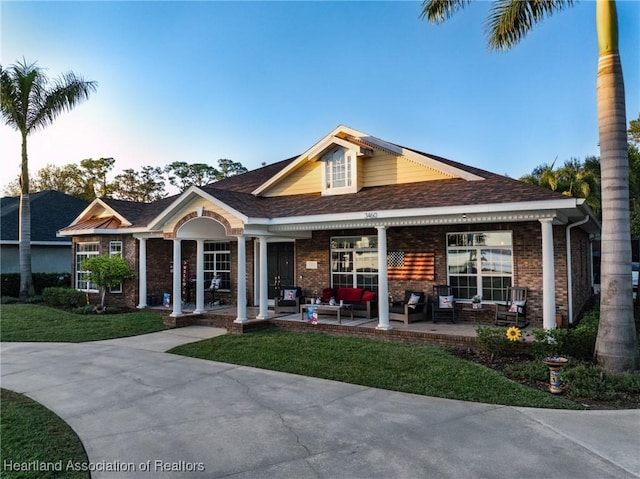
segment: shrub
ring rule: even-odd
[[[592,361],[594,353],[599,321],[599,310],[596,308],[585,315],[577,326],[568,331],[568,336],[563,348],[562,353],[580,360]]]
[[[599,367],[583,364],[579,364],[574,367],[567,368],[561,372],[561,379],[564,384],[567,394],[574,397],[589,399],[610,401],[616,399],[619,395],[616,378],[612,375],[606,373]]]
[[[476,330],[477,335],[476,340],[479,348],[484,351],[491,354],[491,357],[498,356],[513,356],[521,352],[521,350],[517,342],[511,341],[508,339],[506,334],[507,328],[503,327],[478,327]]]
[[[34,285],[35,293],[38,295],[42,294],[45,288],[50,287],[69,287],[71,284],[71,273],[32,273],[32,277]],[[2,296],[19,297],[20,281],[20,273],[3,273],[1,276],[1,280]]]
[[[43,292],[44,303],[53,307],[59,307],[69,309],[76,308],[81,305],[85,304],[85,293],[71,288],[55,287],[48,287]]]
[[[72,311],[76,314],[84,315],[93,314],[94,310],[94,306],[90,305],[84,305],[86,306],[81,306]]]
[[[565,354],[568,337],[569,337],[568,330],[564,329],[547,330],[541,329],[532,329],[532,333],[534,337],[534,341],[531,345],[531,354],[536,358],[540,358],[558,356]]]

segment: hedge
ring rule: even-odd
[[[41,295],[46,287],[71,287],[71,273],[32,273],[33,282],[36,295]],[[20,286],[20,273],[4,273],[0,275],[1,293],[2,297],[18,297]]]

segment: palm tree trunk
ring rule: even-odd
[[[23,131],[22,138],[22,156],[21,169],[22,169],[20,181],[21,185],[21,191],[19,217],[19,256],[20,278],[20,288],[19,295],[22,300],[35,295],[32,276],[31,257],[31,215],[30,208],[29,179],[27,153],[27,134]]]
[[[20,200],[20,223],[18,231],[18,238],[20,253],[20,299],[24,299],[35,295],[35,291],[33,285],[33,277],[31,273],[31,201],[29,195],[29,164],[27,160],[27,135],[25,131],[22,134],[22,172],[20,176],[20,185],[21,189]]]
[[[608,371],[637,370],[640,365],[633,311],[630,275],[631,255],[628,176],[629,172],[627,144],[624,84],[617,42],[617,23],[615,2],[608,0],[598,0],[596,17],[600,50],[597,81],[597,96],[602,182],[602,254],[600,323],[597,337],[595,353],[596,360]]]

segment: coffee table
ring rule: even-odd
[[[338,304],[334,305],[326,304],[302,304],[301,307],[301,318],[304,322],[306,316],[305,312],[306,313],[309,308],[315,308],[319,314],[337,313],[337,318],[340,325],[341,323],[341,312],[350,313],[350,319],[353,320],[354,318],[353,313],[353,309],[351,305],[342,305],[342,306]]]

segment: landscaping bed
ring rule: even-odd
[[[575,395],[570,391],[566,391],[562,394],[569,399],[583,405],[586,409],[601,410],[630,409],[640,409],[640,374],[632,375],[630,390],[617,390],[614,384],[618,381],[606,380],[606,376],[590,364],[575,360],[570,361],[568,367],[569,372],[573,362],[575,366],[579,366],[584,380],[589,383],[591,387],[586,396]],[[450,348],[449,352],[455,356],[484,366],[499,372],[509,379],[534,389],[549,392],[549,372],[547,366],[525,354],[519,354],[511,356],[493,356],[487,352],[461,348]]]

